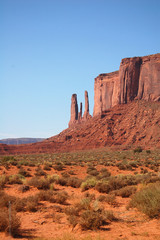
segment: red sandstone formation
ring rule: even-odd
[[[78,118],[78,108],[77,99],[77,95],[75,94],[73,94],[71,100],[71,116],[69,124],[69,126],[71,126],[77,122]]]
[[[59,152],[64,152],[91,149],[103,147],[113,147],[119,149],[136,148],[136,146],[140,146],[145,149],[151,149],[160,148],[160,102],[152,102],[141,100],[139,101],[132,101],[127,104],[120,104],[114,107],[107,111],[107,113],[100,117],[98,116],[91,118],[84,122],[80,124],[76,124],[76,127],[72,128],[68,128],[57,135],[45,140],[46,141],[31,144],[17,145],[12,145],[0,144],[0,155],[17,154],[54,153]]]
[[[83,121],[85,121],[90,118],[91,118],[91,115],[89,113],[89,104],[88,93],[89,92],[85,91],[85,110],[83,116]]]
[[[95,80],[95,84],[94,88],[95,94],[94,101],[94,116],[92,119],[89,114],[89,108],[88,93],[85,91],[85,110],[82,118],[82,102],[80,105],[80,112],[78,113],[77,95],[73,93],[71,101],[71,116],[69,124],[69,128],[65,130],[56,136],[50,138],[42,142],[17,146],[13,145],[0,144],[0,154],[40,153],[51,152],[57,152],[81,150],[90,149],[108,146],[118,146],[122,148],[129,146],[139,146],[155,148],[155,147],[160,148],[160,66],[160,54],[143,57],[126,58],[121,61],[120,70],[112,73],[99,75]]]
[[[75,94],[72,95],[71,102],[71,116],[69,124],[68,123],[69,127],[71,127],[75,125],[75,124],[83,122],[89,119],[90,117],[91,119],[91,115],[89,113],[89,104],[88,93],[89,92],[85,91],[85,110],[82,118],[82,103],[80,103],[80,110],[79,114],[78,112],[77,95]]]
[[[78,114],[78,120],[81,121],[82,119],[82,101],[80,104],[80,112]]]
[[[160,54],[150,55],[151,56],[128,58],[122,59],[119,71],[111,73],[105,74],[101,74],[95,79],[94,92],[94,116],[98,115],[112,107],[116,105],[121,104],[127,103],[136,99],[150,101],[148,100],[155,101],[160,101]]]

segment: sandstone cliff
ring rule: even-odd
[[[154,54],[156,55],[151,55],[143,57],[139,57],[129,58],[122,59],[120,66],[119,71],[114,72],[106,74],[101,74],[95,79],[94,90],[94,107],[93,116],[99,115],[106,111],[110,108],[116,105],[121,104],[127,103],[136,99],[150,101],[160,101],[160,54]]]

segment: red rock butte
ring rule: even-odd
[[[151,55],[143,57],[139,57],[127,58],[122,59],[120,66],[119,71],[114,72],[106,74],[101,74],[95,79],[94,90],[94,108],[93,117],[104,112],[110,108],[119,104],[123,104],[138,99],[138,100],[155,101],[160,101],[160,54],[154,54],[156,55]]]
[[[151,55],[142,57],[125,58],[121,60],[119,71],[108,73],[101,74],[95,78],[94,89],[94,105],[93,116],[100,115],[104,113],[109,109],[117,105],[122,104],[128,103],[134,100],[160,101],[160,54]],[[89,113],[89,108],[88,93],[89,92],[85,91],[85,112],[82,118],[82,102],[81,104],[80,113],[78,114],[77,94],[72,94],[71,105],[71,116],[69,126],[70,127],[77,123],[80,123],[87,120],[91,117]]]
[[[73,93],[71,100],[71,115],[69,124],[69,128],[54,136],[42,142],[17,146],[13,145],[0,144],[0,154],[9,154],[59,152],[90,149],[108,146],[119,146],[123,147],[128,146],[139,145],[150,147],[160,147],[160,54],[151,55],[142,57],[125,58],[121,60],[119,71],[101,74],[95,78],[94,89],[94,105],[93,118],[89,113],[89,103],[88,92],[85,90],[85,109],[82,117],[82,103],[80,103],[80,112],[78,109],[77,95]]]

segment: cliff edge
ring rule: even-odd
[[[119,71],[114,72],[106,74],[101,74],[95,79],[94,88],[94,107],[93,116],[101,114],[111,108],[119,104],[123,104],[138,99],[136,100],[156,101],[160,101],[160,54],[151,55],[142,57],[126,58],[122,59],[120,66]]]

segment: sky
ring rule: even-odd
[[[82,102],[84,108],[84,91],[88,90],[90,109],[90,113],[93,114],[94,100],[94,80],[100,73],[106,73],[118,70],[122,58],[146,55],[160,53],[160,0],[136,0],[132,1],[124,0],[0,0],[0,139],[8,138],[29,137],[42,137],[47,138],[56,135],[68,127],[68,123],[70,119],[70,113],[71,97],[73,93],[77,94],[78,103]]]

